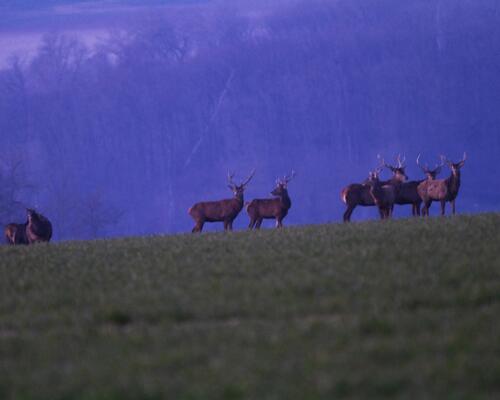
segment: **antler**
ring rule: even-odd
[[[255,173],[255,167],[251,172],[249,176],[241,185],[242,186],[246,186],[250,181],[253,177]]]
[[[423,166],[419,163],[419,159],[421,154],[418,154],[418,156],[416,160],[417,165],[422,169],[424,173],[427,173],[429,171],[428,164],[425,164],[425,166]]]
[[[463,158],[461,162],[465,162],[465,161],[467,157],[466,152],[464,152]]]
[[[403,160],[401,160],[400,155],[399,153],[397,158],[398,164],[398,168],[402,168],[404,165],[404,163],[406,159],[405,155],[403,155]]]
[[[290,181],[296,176],[296,173],[293,169],[290,176],[285,176],[284,178],[284,182],[286,185]]]
[[[228,179],[228,183],[232,186],[236,186],[236,185],[233,180],[233,178],[235,174],[234,172],[232,173],[231,174],[228,170],[227,179]]]

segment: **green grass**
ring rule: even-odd
[[[500,397],[500,213],[450,218],[312,226],[267,231],[155,237],[0,248],[0,399],[269,399],[400,398],[476,399]]]

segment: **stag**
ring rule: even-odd
[[[238,185],[233,180],[234,174],[228,173],[228,187],[233,193],[234,197],[231,199],[227,199],[216,201],[199,202],[195,204],[188,210],[188,214],[194,219],[195,225],[192,232],[201,232],[205,222],[224,222],[224,231],[232,230],[232,225],[234,220],[238,215],[243,207],[244,203],[244,190],[253,177],[255,170],[253,170],[247,179]]]
[[[420,216],[420,208],[422,201],[418,193],[417,188],[422,181],[407,181],[408,178],[405,172],[406,167],[404,164],[405,156],[402,161],[399,154],[397,160],[398,164],[395,166],[388,164],[382,159],[383,164],[386,168],[390,169],[393,174],[390,180],[386,181],[394,186],[396,190],[396,196],[394,204],[401,205],[412,205],[412,216]],[[418,164],[418,157],[417,162]]]
[[[363,183],[353,183],[342,189],[341,193],[341,197],[342,201],[346,204],[347,208],[343,215],[343,220],[345,223],[350,221],[351,216],[356,206],[374,206],[375,204],[372,197],[370,193],[370,187],[366,183],[370,180],[371,176],[371,171],[369,178]]]
[[[6,239],[8,244],[15,245],[23,244],[24,245],[29,245],[28,239],[26,235],[26,229],[28,222],[24,223],[26,224],[21,224],[11,223],[6,226],[4,231]]]
[[[429,215],[429,208],[433,200],[434,201],[439,201],[441,206],[441,216],[445,215],[445,208],[446,202],[450,202],[452,206],[452,213],[454,216],[456,209],[454,204],[460,188],[461,169],[465,163],[466,158],[466,154],[464,151],[463,159],[457,163],[454,163],[442,156],[442,162],[447,164],[450,168],[451,172],[449,177],[445,179],[437,179],[427,182],[427,184],[419,187],[419,193],[424,203],[423,214],[427,216]]]
[[[52,225],[50,221],[44,216],[36,211],[32,209],[27,209],[28,219],[26,230],[26,236],[30,245],[31,244],[42,242],[49,242],[52,237]]]
[[[251,202],[247,203],[247,212],[250,218],[249,229],[259,229],[264,219],[276,219],[276,228],[280,228],[283,226],[282,222],[291,207],[291,200],[288,193],[287,186],[290,181],[295,177],[296,173],[293,170],[290,176],[286,176],[282,179],[277,179],[275,187],[271,193],[276,198],[266,199],[253,199]]]
[[[381,219],[387,219],[391,218],[394,204],[397,196],[397,191],[396,186],[390,183],[379,181],[379,175],[382,169],[380,166],[373,172],[369,172],[369,178],[366,184],[369,188],[369,193],[373,200],[374,204],[378,207]]]
[[[419,154],[416,161],[417,165],[421,168],[426,177],[426,179],[421,180],[417,182],[418,184],[416,189],[419,200],[422,202],[422,193],[425,193],[430,182],[435,180],[437,176],[441,171],[443,165],[445,160],[441,159],[441,164],[436,164],[434,169],[430,169],[428,165],[422,166],[419,161],[421,155]],[[421,212],[424,213],[424,210]]]

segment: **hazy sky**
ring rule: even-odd
[[[101,39],[106,37],[110,30],[123,28],[141,17],[155,16],[159,13],[168,11],[173,7],[198,5],[207,3],[211,0],[106,0],[102,1],[60,0],[0,0],[0,13],[1,17],[0,26],[0,68],[6,67],[10,56],[16,55],[22,58],[30,58],[35,54],[41,37],[44,33],[56,31],[77,36],[87,45],[92,46]]]

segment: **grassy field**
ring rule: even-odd
[[[138,238],[16,247],[0,246],[0,399],[291,399],[376,398],[494,398],[500,396],[500,214],[485,214],[476,216],[298,227],[284,230]]]

